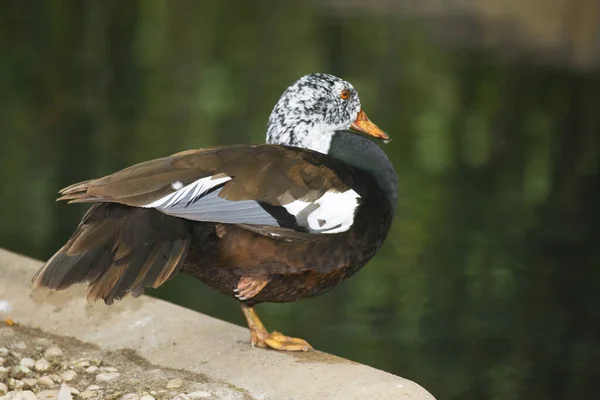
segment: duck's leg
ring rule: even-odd
[[[253,346],[264,348],[270,347],[277,350],[290,351],[307,351],[312,348],[305,340],[286,336],[278,332],[269,333],[260,320],[254,308],[242,303],[241,306],[249,327],[251,334],[251,341]],[[258,275],[248,276],[250,275],[241,277],[235,290],[236,296],[239,300],[245,301],[254,297],[267,285],[270,279],[268,275]]]
[[[307,351],[313,348],[311,345],[303,339],[286,336],[276,331],[269,333],[262,323],[253,307],[241,304],[241,307],[248,324],[251,334],[251,342],[253,346],[264,348],[270,347],[276,350],[287,351]]]

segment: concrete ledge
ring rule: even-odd
[[[1,316],[5,318],[9,317],[25,329],[38,328],[43,332],[93,344],[107,352],[122,350],[133,351],[152,365],[179,371],[183,374],[199,374],[214,382],[219,382],[239,388],[250,398],[267,400],[364,399],[434,399],[428,392],[415,383],[397,376],[318,351],[299,354],[282,353],[249,347],[248,330],[163,301],[145,296],[139,299],[128,298],[110,307],[99,304],[86,304],[84,287],[78,287],[62,292],[32,291],[30,285],[31,276],[42,263],[0,249],[0,301],[7,301],[11,308],[10,313]],[[0,336],[0,341],[6,340],[5,336]]]

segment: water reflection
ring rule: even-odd
[[[444,51],[426,40],[419,30],[390,18],[342,16],[294,3],[275,7],[231,1],[210,7],[196,2],[133,2],[123,5],[112,2],[50,2],[34,6],[6,5],[0,26],[3,47],[0,86],[1,140],[0,245],[33,256],[47,259],[70,234],[85,208],[54,203],[56,190],[73,182],[105,174],[135,162],[187,149],[212,145],[263,141],[265,121],[282,89],[299,76],[311,71],[328,71],[353,81],[370,116],[395,138],[385,149],[397,168],[400,184],[399,208],[390,238],[380,254],[358,275],[326,295],[294,304],[261,306],[266,325],[309,340],[315,347],[416,380],[439,398],[547,399],[594,396],[600,372],[600,268],[599,232],[600,84],[599,75],[549,67],[508,63],[484,52]],[[238,305],[183,275],[152,294],[243,326]]]

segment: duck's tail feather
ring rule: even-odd
[[[89,282],[88,300],[94,301],[102,298],[108,305],[130,293],[134,296],[140,296],[146,287],[158,287],[181,270],[189,248],[190,240],[189,228],[185,220],[168,216],[152,209],[135,208],[113,203],[98,203],[91,207],[68,242],[42,266],[32,279],[34,286],[60,290],[81,282]]]

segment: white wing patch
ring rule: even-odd
[[[184,187],[183,183],[180,181],[176,181],[171,183],[171,188],[172,186],[173,190],[178,190]]]
[[[291,214],[297,219],[299,223],[305,220],[311,232],[333,234],[347,231],[353,225],[356,209],[358,208],[360,195],[351,189],[344,192],[328,191],[322,196],[313,202],[308,202],[301,200],[296,200],[283,206]]]
[[[212,176],[205,177],[184,186],[182,182],[176,181],[171,183],[174,192],[143,206],[145,208],[153,208],[164,209],[173,207],[180,203],[189,203],[195,201],[212,188],[230,180],[231,180],[231,177],[225,175],[220,177]]]

